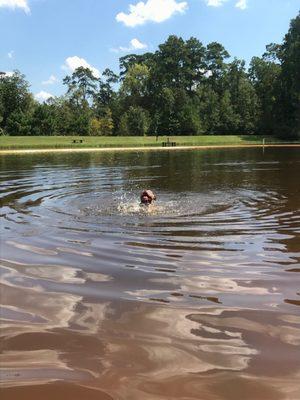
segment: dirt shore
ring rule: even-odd
[[[120,147],[98,148],[65,148],[57,149],[53,148],[45,149],[16,149],[0,150],[0,155],[15,154],[23,154],[46,153],[60,153],[83,152],[110,152],[133,151],[163,151],[190,150],[213,149],[236,148],[258,148],[281,147],[300,147],[300,144],[268,144],[264,145],[260,144],[248,144],[246,145],[214,145],[192,146],[163,147]]]

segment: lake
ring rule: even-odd
[[[150,400],[168,399],[227,400],[296,400],[300,397],[300,148],[235,149],[214,150],[47,154],[1,156],[1,304],[1,361],[2,399],[51,399]],[[139,194],[146,187],[157,192],[158,199],[152,210],[139,206]]]

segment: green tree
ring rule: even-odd
[[[189,92],[193,92],[200,83],[204,80],[206,67],[206,63],[205,58],[206,54],[206,50],[202,43],[197,39],[192,37],[185,42],[185,46],[186,52],[185,61],[183,65],[186,85],[186,87]]]
[[[218,133],[220,132],[220,105],[219,96],[209,84],[205,84],[207,85],[202,85],[197,89],[197,93],[199,97],[200,106],[199,107],[200,117],[202,121],[204,132],[211,134]]]
[[[206,54],[206,75],[208,78],[210,84],[215,91],[221,92],[224,88],[223,82],[224,82],[223,78],[225,73],[226,73],[227,67],[225,60],[230,57],[229,53],[226,50],[219,42],[213,42],[207,45]]]
[[[176,109],[175,105],[176,101],[175,92],[170,88],[164,87],[159,94],[156,99],[155,105],[157,110],[156,117],[158,117],[157,126],[157,131],[162,135],[173,135],[177,133],[179,129],[180,124],[179,123],[178,116],[175,111]]]
[[[140,64],[133,64],[129,69],[123,81],[120,91],[122,96],[126,99],[128,104],[135,105],[139,105],[143,104],[143,100],[148,94],[149,69],[146,65]]]
[[[270,57],[269,55],[265,54],[263,58],[253,57],[250,64],[249,73],[249,77],[256,92],[258,105],[258,124],[257,131],[266,134],[274,133],[275,127],[275,115],[276,91],[281,70],[281,65],[274,61],[274,56]]]
[[[300,137],[300,12],[297,17],[291,21],[289,32],[285,36],[283,44],[279,53],[281,58],[281,73],[279,78],[280,82],[280,87],[276,107],[277,125],[277,132],[286,137]]]
[[[93,74],[89,68],[82,67],[78,67],[72,74],[71,76],[66,76],[63,80],[63,84],[67,86],[67,96],[69,96],[71,102],[72,102],[78,106],[84,106],[90,100],[94,98],[97,86],[98,80]]]
[[[258,100],[257,95],[248,75],[245,70],[245,62],[242,60],[234,59],[234,61],[229,64],[227,68],[225,87],[230,91],[231,102],[235,116],[232,120],[235,122],[224,131],[239,134],[242,132],[246,134],[250,134],[255,132],[257,127],[258,113]]]
[[[103,71],[102,75],[102,79],[98,80],[99,84],[99,88],[95,91],[93,101],[93,106],[95,111],[98,116],[101,116],[106,113],[107,107],[111,107],[112,103],[115,101],[116,95],[113,86],[118,83],[119,77],[111,70],[107,68]]]
[[[0,128],[8,134],[13,135],[25,135],[30,134],[30,119],[34,104],[33,96],[29,91],[29,85],[24,76],[19,71],[15,71],[11,76],[0,72]]]
[[[119,133],[125,136],[145,136],[148,132],[150,124],[148,112],[140,107],[131,106],[125,114],[121,117]]]
[[[71,76],[66,76],[62,82],[67,86],[68,111],[72,116],[68,129],[69,132],[74,135],[88,135],[90,130],[90,121],[93,115],[91,105],[95,97],[98,81],[89,68],[78,67]]]
[[[187,135],[197,135],[203,133],[202,122],[200,116],[199,107],[196,101],[189,99],[183,106],[179,114],[179,121],[180,125],[178,134]]]
[[[60,135],[78,135],[82,134],[77,128],[76,126],[77,112],[76,108],[74,112],[74,110],[68,99],[67,100],[64,96],[50,99],[46,102],[50,105],[53,110],[54,117],[55,121],[55,134]]]
[[[220,98],[219,102],[219,106],[218,123],[215,132],[222,134],[230,134],[239,133],[240,131],[241,120],[240,116],[234,106],[232,100],[232,95],[228,89],[223,92]]]
[[[131,68],[136,64],[142,64],[148,66],[148,68],[153,64],[154,54],[149,52],[148,52],[141,55],[133,54],[129,54],[119,59],[120,73],[120,77],[121,81],[122,81],[128,72],[130,68]]]
[[[188,83],[185,78],[184,69],[184,65],[187,64],[187,54],[184,40],[180,37],[173,35],[167,39],[165,43],[159,45],[159,50],[155,54],[155,79],[163,85],[170,88],[181,87],[181,86],[186,87]]]
[[[32,115],[31,120],[31,135],[40,135],[49,136],[57,134],[57,130],[56,111],[54,104],[49,102],[49,103],[46,102],[42,104],[37,104]]]
[[[112,135],[113,129],[114,127],[111,112],[108,108],[105,114],[104,113],[102,117],[95,118],[97,117],[92,118],[90,122],[90,135],[93,136],[108,136]]]

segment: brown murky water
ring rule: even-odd
[[[300,400],[300,149],[271,149],[226,149],[222,150],[128,153],[2,156],[1,261],[1,364],[2,399],[99,399],[154,400],[158,399],[237,400]],[[142,188],[152,188],[159,194],[156,206],[149,213],[139,206],[137,198]]]

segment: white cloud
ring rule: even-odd
[[[51,85],[55,83],[56,81],[57,83],[57,79],[56,76],[52,75],[50,75],[50,78],[49,76],[48,80],[43,81],[42,84],[45,85]]]
[[[145,2],[141,1],[134,5],[130,4],[129,7],[129,13],[127,14],[123,12],[117,13],[116,20],[119,22],[123,22],[126,26],[133,27],[138,25],[142,25],[149,21],[159,23],[164,21],[170,18],[173,14],[180,13],[184,13],[188,6],[188,4],[186,1],[180,2],[177,0],[146,0]]]
[[[12,49],[11,51],[7,53],[8,58],[12,59],[14,56],[14,52]]]
[[[239,9],[243,10],[247,8],[247,0],[239,0],[236,4],[235,6],[238,8],[241,8]]]
[[[116,48],[112,48],[111,51],[117,53],[124,52],[128,52],[138,50],[142,50],[147,48],[148,47],[147,44],[145,44],[139,41],[139,40],[135,38],[130,41],[130,45],[127,47],[119,46],[121,47]]]
[[[224,5],[228,0],[203,0],[206,2],[207,6],[216,7],[220,7]],[[247,7],[247,1],[249,0],[236,0],[236,2],[235,7],[239,8],[242,10],[246,9]]]
[[[36,100],[40,101],[38,102],[43,102],[49,100],[47,99],[55,97],[51,94],[42,90],[43,91],[41,91],[34,96]]]
[[[79,67],[89,68],[92,72],[95,77],[98,78],[100,77],[100,73],[98,69],[92,66],[84,59],[77,56],[72,56],[74,57],[68,57],[65,61],[64,65],[62,67],[63,70],[69,71],[73,72]]]
[[[139,40],[135,38],[133,39],[132,39],[130,43],[133,49],[138,49],[138,50],[142,49],[146,49],[147,47],[147,45],[139,41]]]
[[[223,5],[227,0],[205,0],[208,6],[217,7],[219,7]]]
[[[28,1],[26,0],[0,0],[0,8],[3,7],[14,9],[19,8],[23,9],[25,12],[25,13],[29,14],[30,13],[30,9],[28,5]]]

